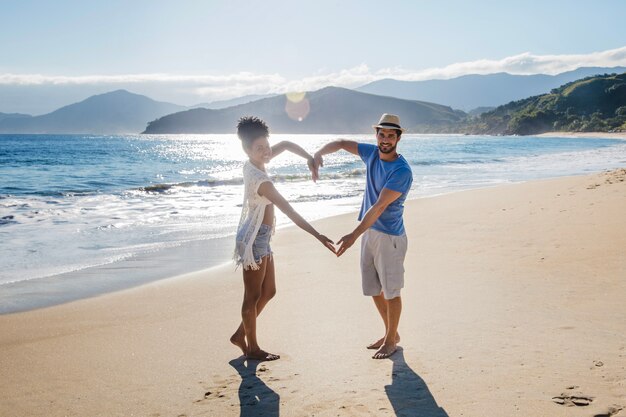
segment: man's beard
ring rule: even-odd
[[[381,145],[378,145],[378,148],[381,153],[388,154],[395,152],[396,148],[396,146],[389,146],[385,151]]]

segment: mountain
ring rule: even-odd
[[[589,77],[562,85],[548,93],[512,102],[494,109],[466,122],[460,130],[465,133],[484,134],[514,134],[523,135],[536,134],[548,131],[605,131],[626,130],[626,73]]]
[[[495,107],[478,107],[466,113],[470,116],[477,116],[481,115],[481,114],[495,109]]]
[[[372,125],[378,121],[382,113],[388,112],[399,115],[405,128],[411,132],[422,132],[428,130],[430,126],[448,125],[462,119],[466,115],[448,107],[426,102],[405,100],[368,94],[337,87],[327,87],[320,90],[306,93],[296,97],[284,95],[277,96],[219,110],[203,109],[195,109],[172,114],[150,122],[144,133],[233,133],[239,118],[246,115],[258,116],[266,121],[272,133],[335,133],[370,133]]]
[[[275,94],[269,94],[267,95],[248,95],[231,99],[215,101],[207,103],[201,103],[189,107],[194,108],[220,109],[221,109],[251,102],[266,98],[275,96]]]
[[[98,134],[134,133],[139,132],[145,128],[147,122],[161,116],[184,109],[186,107],[168,103],[155,101],[147,97],[131,93],[125,90],[118,90],[104,94],[92,96],[83,101],[63,107],[53,112],[44,115],[32,117],[14,117],[0,118],[0,133],[75,133]]]
[[[422,100],[442,104],[467,111],[480,107],[494,107],[531,96],[547,93],[552,89],[571,81],[594,75],[609,73],[620,73],[626,71],[626,67],[605,68],[595,67],[582,68],[556,75],[513,75],[506,73],[501,73],[485,75],[468,75],[447,80],[405,81],[386,79],[373,82],[356,89],[358,91],[412,100]]]
[[[0,121],[4,120],[5,119],[27,118],[33,117],[31,115],[16,113],[0,113]]]

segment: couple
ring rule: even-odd
[[[269,129],[263,121],[255,117],[241,117],[237,127],[237,134],[248,157],[243,168],[245,190],[242,214],[237,233],[235,255],[236,264],[243,266],[244,293],[242,309],[242,322],[231,338],[231,342],[240,348],[248,359],[261,360],[277,360],[280,356],[261,350],[256,335],[256,318],[275,293],[275,273],[270,241],[274,223],[274,206],[281,210],[298,226],[312,235],[337,256],[341,256],[361,235],[361,272],[364,295],[372,297],[385,325],[385,336],[369,345],[367,349],[376,349],[373,359],[389,358],[396,350],[400,339],[397,330],[402,307],[400,293],[404,283],[404,260],[407,248],[407,240],[403,223],[403,205],[412,184],[412,174],[409,164],[395,149],[403,131],[398,116],[384,113],[378,124],[373,126],[376,132],[377,146],[340,139],[326,144],[312,156],[296,144],[286,141],[270,146],[268,141]],[[366,165],[366,187],[357,227],[339,240],[337,249],[329,238],[319,233],[303,218],[299,215],[276,189],[265,170],[265,164],[283,151],[288,150],[306,159],[314,181],[318,180],[318,168],[324,164],[322,156],[342,149],[360,157]]]

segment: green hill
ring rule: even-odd
[[[453,110],[449,107],[431,103],[373,95],[336,87],[328,87],[298,96],[296,101],[290,101],[286,95],[272,97],[218,110],[206,109],[195,109],[167,115],[149,123],[144,133],[148,134],[179,133],[233,133],[239,117],[247,115],[255,115],[265,120],[273,133],[308,133],[324,134],[369,133],[381,114],[387,112],[399,115],[407,132],[423,132],[444,126],[454,125],[465,117],[465,113]]]
[[[626,73],[588,77],[562,85],[548,93],[509,103],[460,124],[460,131],[473,134],[508,134],[529,135],[552,131],[590,132],[595,131],[626,131]]]

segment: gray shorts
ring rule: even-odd
[[[361,244],[361,269],[363,294],[367,296],[376,296],[383,293],[385,299],[390,299],[398,297],[404,285],[404,261],[408,245],[407,235],[397,236],[377,231],[370,228],[362,235]]]

